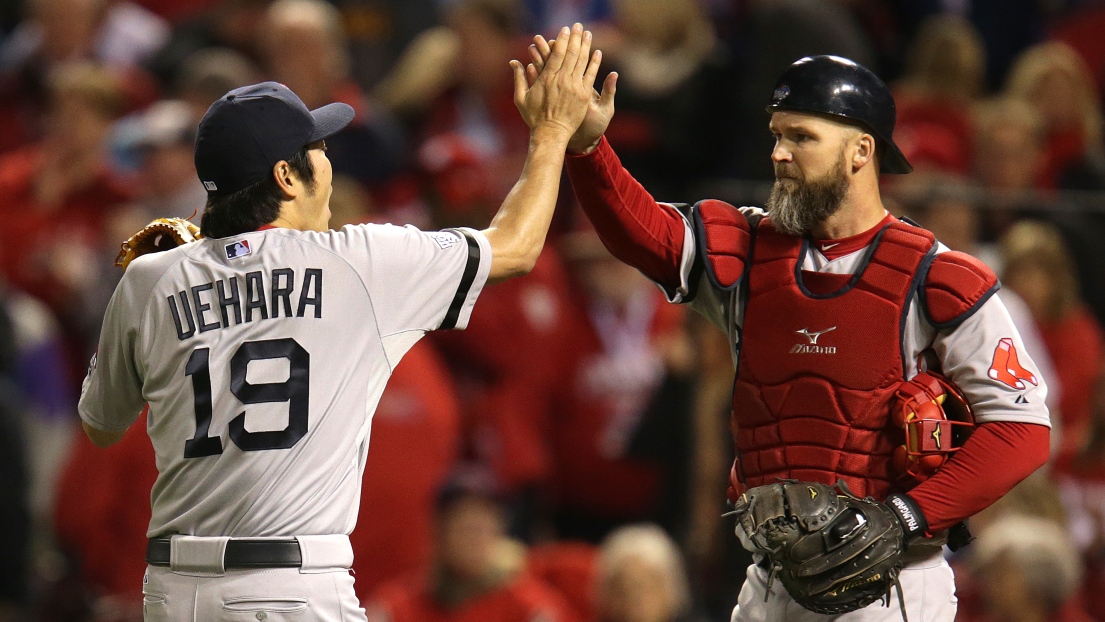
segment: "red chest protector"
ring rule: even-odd
[[[901,429],[894,427],[889,417],[895,390],[904,379],[902,336],[906,313],[935,254],[935,238],[925,230],[899,221],[885,226],[868,249],[863,264],[847,285],[832,294],[814,295],[803,286],[800,265],[809,245],[805,239],[777,233],[766,218],[753,233],[752,256],[739,277],[724,264],[728,258],[709,242],[722,240],[725,224],[715,219],[724,212],[700,205],[699,234],[705,237],[705,266],[714,285],[728,289],[744,284],[745,309],[731,423],[742,484],[752,487],[787,478],[831,484],[842,478],[855,494],[883,499],[891,492],[893,450],[903,442]],[[724,220],[730,220],[736,211],[729,207]]]

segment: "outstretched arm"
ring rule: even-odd
[[[610,73],[604,82],[602,94],[592,90],[585,117],[568,144],[567,169],[578,200],[609,251],[620,260],[635,267],[654,281],[673,291],[680,286],[685,230],[683,218],[668,206],[659,203],[626,171],[605,139],[604,134],[613,115],[617,73]],[[531,64],[525,69],[528,81],[535,81],[553,52],[546,40],[538,34],[530,48]]]
[[[565,152],[568,142],[584,118],[601,59],[601,52],[591,53],[591,34],[577,24],[572,29],[564,28],[554,43],[547,63],[532,84],[528,84],[523,66],[517,61],[511,62],[515,80],[515,103],[531,131],[529,149],[521,176],[484,233],[493,249],[489,281],[495,282],[530,272],[535,264],[543,246],[555,206]]]

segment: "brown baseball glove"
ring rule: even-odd
[[[115,265],[122,267],[125,271],[131,261],[142,255],[170,250],[184,244],[196,241],[201,238],[200,229],[190,221],[180,218],[158,218],[132,236],[121,245],[121,249],[115,261]]]

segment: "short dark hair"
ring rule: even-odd
[[[285,196],[270,173],[264,178],[238,191],[224,195],[209,192],[205,209],[201,221],[201,231],[204,237],[213,238],[222,238],[256,230],[260,227],[277,219]],[[289,167],[311,192],[315,189],[315,171],[308,155],[308,147],[304,146],[287,160]]]

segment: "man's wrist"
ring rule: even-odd
[[[603,135],[601,135],[592,142],[581,147],[570,142],[569,143],[567,149],[567,154],[574,156],[585,156],[594,152],[601,142]]]
[[[885,503],[894,513],[902,526],[907,546],[912,543],[926,536],[928,529],[928,522],[917,503],[905,493],[894,493],[887,497]]]
[[[531,129],[531,143],[540,144],[562,145],[565,150],[571,137],[572,132],[564,127],[553,124],[540,124]]]

